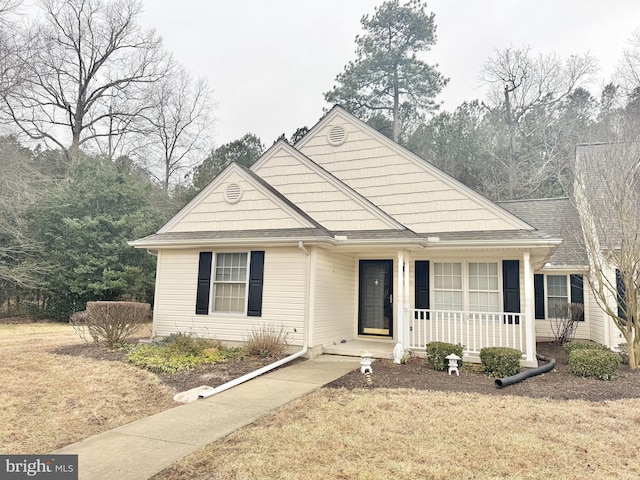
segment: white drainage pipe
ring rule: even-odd
[[[198,395],[198,399],[204,399],[229,389],[254,378],[270,371],[295,359],[298,358],[307,353],[308,348],[305,346],[302,350],[275,362],[221,385],[212,389],[204,391]]]

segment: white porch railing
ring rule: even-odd
[[[463,345],[465,353],[478,354],[483,347],[506,347],[515,348],[526,354],[526,346],[524,340],[524,314],[518,313],[505,313],[408,309],[410,342],[409,348],[425,350],[427,343],[437,341]]]

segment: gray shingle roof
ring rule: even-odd
[[[582,246],[582,234],[578,212],[568,197],[558,198],[509,201],[496,202],[501,206],[539,230],[553,236],[563,238],[562,242],[551,256],[549,263],[554,266],[586,266],[588,262],[585,250]]]

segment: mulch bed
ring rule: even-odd
[[[246,357],[242,359],[232,358],[223,363],[202,366],[193,370],[182,371],[175,374],[157,374],[162,383],[174,388],[179,392],[187,390],[204,385],[215,387],[277,361],[279,358]],[[110,361],[124,361],[125,354],[124,350],[112,350],[91,344],[78,344],[55,349],[53,353],[65,355],[81,356],[94,359]]]
[[[618,378],[612,381],[582,378],[574,375],[568,369],[566,351],[561,346],[550,343],[539,343],[537,347],[538,353],[548,358],[555,358],[557,362],[555,369],[548,373],[528,378],[522,382],[499,389],[495,387],[495,379],[474,371],[470,368],[464,367],[458,376],[431,369],[424,359],[412,357],[406,365],[398,365],[389,360],[376,360],[372,365],[372,373],[369,379],[358,370],[352,372],[329,384],[329,388],[365,389],[380,388],[411,388],[421,390],[437,390],[442,391],[475,393],[491,395],[509,395],[560,400],[581,400],[597,402],[630,398],[640,398],[640,369],[631,371],[627,365],[621,365]]]
[[[470,367],[463,367],[459,377],[431,369],[424,359],[413,357],[405,365],[398,365],[389,360],[375,360],[372,366],[373,372],[370,376],[365,376],[357,369],[329,384],[327,388],[365,389],[388,388],[410,388],[420,390],[432,390],[475,393],[491,395],[511,395],[562,400],[583,400],[596,402],[629,398],[640,398],[640,369],[631,371],[626,364],[620,367],[618,379],[611,381],[579,378],[570,372],[567,365],[567,354],[562,347],[549,343],[538,343],[538,353],[548,358],[555,358],[557,362],[556,368],[548,373],[529,378],[520,383],[497,389],[493,378],[487,377]],[[161,381],[181,392],[203,385],[215,387],[278,360],[271,358],[245,358],[241,360],[232,359],[224,363],[206,366],[172,375],[159,375]],[[110,361],[123,361],[124,351],[112,351],[91,345],[80,344],[56,349],[56,354],[75,355]]]

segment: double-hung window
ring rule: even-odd
[[[566,316],[569,302],[568,293],[568,280],[567,275],[547,275],[547,291],[548,313],[549,318],[555,318],[559,315]]]
[[[463,292],[462,269],[462,263],[434,263],[434,272],[433,276],[434,280],[434,309],[439,310],[448,310],[459,311],[463,310]]]
[[[249,316],[262,316],[262,309],[265,251],[256,251],[236,253],[220,253],[208,251],[199,252],[195,313],[199,315],[208,315],[212,313],[222,313],[245,314]]]
[[[576,319],[580,321],[584,320],[584,282],[582,274],[566,274],[558,275],[534,274],[534,281],[535,311],[535,319],[555,318],[560,315],[565,316],[569,314],[576,315]],[[581,305],[582,309],[578,308],[570,307],[571,304]]]
[[[501,307],[500,301],[501,297],[499,264],[495,262],[433,262],[433,306],[434,310],[485,312],[501,312]]]
[[[500,312],[499,300],[500,298],[499,283],[498,264],[494,262],[471,262],[468,264],[469,270],[469,310],[473,312]]]
[[[218,312],[245,313],[247,285],[247,253],[217,253],[215,261],[213,284],[213,311]]]

